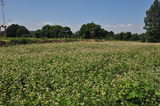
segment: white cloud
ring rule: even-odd
[[[138,25],[128,24],[119,24],[117,25],[102,25],[103,28],[108,31],[112,31],[116,33],[125,32],[140,33],[138,34],[145,32],[145,30],[144,30],[142,25]]]
[[[81,25],[68,25],[66,26],[70,27],[73,33],[79,30],[80,30]]]
[[[6,25],[9,26],[13,24],[15,24],[22,25],[15,22],[7,22]]]
[[[52,25],[52,23],[50,22],[43,22],[40,24],[45,25]]]
[[[56,25],[67,26],[71,28],[72,32],[75,32],[79,30],[81,26],[82,25],[65,25],[58,23],[52,24],[54,23],[48,22],[40,22],[42,23],[32,24],[23,25],[25,26],[30,30],[35,30],[40,29],[45,25]]]

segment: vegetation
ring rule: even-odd
[[[41,37],[48,38],[70,38],[72,34],[72,32],[70,28],[68,27],[63,27],[59,25],[52,26],[50,25],[47,25],[43,26],[42,30],[38,30],[35,32],[35,36],[39,38]]]
[[[79,42],[67,43],[45,44],[37,44],[23,45],[7,47],[0,47],[0,72],[0,104],[3,105],[132,105],[136,106],[141,105],[158,105],[160,93],[160,53],[160,44],[153,44],[129,42],[121,42],[118,41],[114,42]]]
[[[160,44],[156,44],[135,42],[130,41],[153,42],[160,42],[160,1],[156,0],[146,13],[145,24],[146,33],[138,34],[133,34],[130,32],[121,32],[115,35],[113,31],[108,31],[104,29],[99,25],[92,22],[92,23],[83,24],[78,32],[73,33],[69,27],[64,27],[60,25],[46,25],[36,31],[29,31],[25,26],[21,26],[17,24],[13,24],[8,27],[6,31],[8,36],[7,38],[3,37],[5,31],[2,31],[2,35],[0,41],[0,105],[8,106],[13,105],[24,105],[28,106],[33,105],[67,105],[75,106],[82,105],[97,106],[106,105],[117,106],[121,105],[128,106],[155,106],[160,104]],[[55,42],[63,42],[61,43],[53,43]],[[72,42],[74,41],[80,41],[78,42]],[[1,47],[3,46],[9,46],[7,47]]]
[[[147,30],[146,35],[146,41],[151,42],[156,42],[160,41],[160,2],[159,0],[155,0],[153,4],[150,8],[146,13],[146,16],[144,21],[145,23],[145,27],[143,28]]]
[[[19,24],[13,24],[9,26],[6,31],[8,37],[29,37],[30,33],[28,29],[26,27],[18,25]]]
[[[128,33],[120,32],[122,33],[115,34],[114,39],[117,40],[130,41],[138,41],[142,38],[140,38],[141,36],[137,34],[133,34],[130,32],[126,32]]]
[[[116,34],[115,35],[113,31],[107,31],[102,28],[101,27],[101,26],[94,23],[89,23],[82,25],[82,26],[79,31],[78,31],[73,34],[70,28],[68,27],[63,27],[59,25],[53,25],[55,26],[47,25],[43,26],[42,29],[35,31],[31,31],[29,32],[24,26],[20,26],[16,24],[13,24],[7,28],[7,31],[8,37],[20,37],[43,38],[67,38],[90,39],[102,39],[113,40],[136,41],[140,40],[141,37],[137,34],[133,34],[130,32],[125,33],[123,32]]]
[[[105,37],[109,36],[109,32],[105,30],[102,28],[101,27],[101,26],[96,24],[92,22],[93,23],[89,23],[82,25],[82,27],[80,29],[79,34],[81,37],[82,38],[88,39],[99,38],[97,39],[103,38],[107,38]]]
[[[35,38],[21,37],[16,38],[12,37],[14,38],[6,37],[8,38],[2,38],[2,40],[0,40],[0,47],[8,46],[19,45],[24,44],[28,44],[39,43],[37,44],[45,43],[49,43],[64,42],[71,42],[78,41],[82,41],[82,39],[78,39],[66,38],[58,38],[60,39],[56,38],[57,39],[53,38],[55,39],[51,38],[53,39],[45,38]]]

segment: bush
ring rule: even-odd
[[[34,37],[34,35],[28,34],[24,34],[20,37]]]
[[[0,41],[0,47],[3,46],[7,45],[7,42],[5,41]]]
[[[141,42],[146,42],[146,34],[144,33],[142,34],[140,34],[139,37]]]
[[[23,39],[12,39],[10,42],[11,45],[16,45],[23,44],[27,44],[36,43],[38,41],[31,39],[21,38]]]
[[[157,39],[153,36],[147,34],[146,36],[146,40],[147,42],[156,43],[157,41]]]

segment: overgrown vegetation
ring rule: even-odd
[[[67,43],[45,44],[39,44],[23,45],[8,47],[1,47],[0,50],[0,104],[3,105],[132,105],[136,106],[141,105],[158,105],[158,101],[160,94],[160,48],[160,44],[153,44],[130,42],[120,42],[79,42]]]
[[[0,40],[0,47],[6,46],[21,45],[27,44],[31,44],[38,43],[36,44],[46,43],[50,43],[65,42],[69,42],[82,41],[82,39],[77,39],[67,38],[63,38],[57,39],[59,38],[54,39],[44,38],[25,38],[22,37],[18,38],[9,38],[5,39],[7,38],[2,38],[2,40]]]

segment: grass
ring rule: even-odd
[[[146,43],[110,41],[111,42],[80,42],[40,44],[18,45],[20,46],[2,47],[0,49],[0,104],[3,105],[135,105],[158,105],[160,93],[160,44],[152,44]]]

